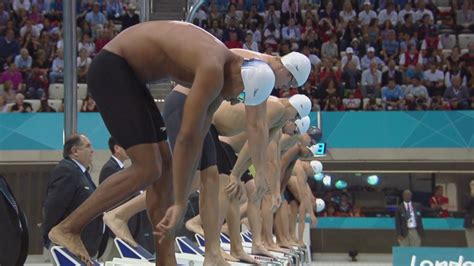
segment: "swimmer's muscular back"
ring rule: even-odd
[[[185,86],[191,86],[194,79],[194,75],[197,69],[207,63],[211,63],[219,65],[223,68],[235,56],[217,39],[210,34],[192,24],[174,21],[154,21],[135,25],[125,30],[119,34],[103,48],[107,50],[119,55],[125,59],[133,69],[136,75],[144,82],[149,82],[168,77],[176,82]]]
[[[247,131],[246,130],[247,124],[246,120],[245,107],[243,104],[232,105],[228,102],[223,102],[215,113],[213,117],[212,123],[217,129],[217,130],[221,136],[231,137]],[[279,102],[274,100],[269,99],[266,104],[267,110],[267,121],[269,130],[275,127],[281,127],[284,116],[285,107]]]

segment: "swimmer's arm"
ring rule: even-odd
[[[306,211],[311,214],[311,208],[312,210],[310,198],[308,196],[306,189],[306,174],[304,170],[301,166],[294,170],[296,170],[298,186],[297,186],[299,194],[300,194],[301,198],[301,203],[305,205]]]
[[[269,142],[269,131],[267,122],[266,111],[266,101],[261,104],[257,106],[246,106],[247,133],[249,150],[253,165],[255,166],[256,172],[255,180],[257,185],[263,181],[267,172],[267,168],[266,166],[267,160],[267,156],[266,149]]]
[[[187,198],[198,161],[202,152],[203,140],[208,131],[209,111],[210,105],[218,96],[219,92],[223,85],[223,73],[221,68],[213,66],[206,66],[199,68],[196,72],[195,79],[189,94],[184,105],[183,117],[180,130],[177,136],[173,157],[173,180],[175,201],[175,205],[186,206]]]
[[[283,189],[286,185],[292,173],[295,161],[294,160],[295,156],[297,155],[299,151],[299,147],[296,145],[286,151],[281,158],[280,168],[281,174],[281,189]]]

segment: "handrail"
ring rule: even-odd
[[[192,2],[192,0],[187,0],[188,13],[187,14],[185,22],[186,21],[192,23],[196,15],[196,13],[200,8],[202,5],[206,3],[206,0],[200,0],[195,4],[191,4],[191,6],[189,6],[189,2],[193,3]]]

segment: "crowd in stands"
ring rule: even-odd
[[[0,0],[0,112],[31,112],[34,108],[24,99],[39,99],[41,103],[38,112],[49,112],[62,111],[62,105],[56,110],[48,104],[49,90],[49,84],[62,83],[64,76],[64,63],[62,22],[63,0]],[[76,0],[77,24],[77,83],[86,83],[86,77],[89,66],[93,58],[118,32],[140,22],[136,10],[136,6],[128,1],[114,0]],[[97,112],[95,102],[89,96],[81,100],[80,110],[86,112]]]
[[[441,110],[474,108],[474,34],[474,2],[467,0],[455,0],[443,1],[447,6],[440,6],[437,0],[286,0],[280,1],[264,0],[216,0],[201,8],[194,22],[208,31],[223,42],[229,48],[242,48],[269,54],[282,56],[292,51],[300,51],[310,58],[313,68],[307,83],[302,87],[285,91],[275,90],[275,95],[285,97],[298,93],[304,93],[313,99],[313,110],[335,111],[350,110]]]
[[[220,40],[229,48],[242,48],[269,54],[282,56],[292,51],[300,51],[309,57],[313,67],[308,80],[304,86],[287,90],[275,89],[274,96],[287,97],[297,93],[306,94],[313,100],[313,111],[386,110],[431,110],[474,109],[474,4],[472,0],[211,0],[197,12],[193,23],[203,28]],[[0,0],[0,88],[0,111],[5,111],[8,103],[16,102],[22,112],[29,110],[19,98],[47,100],[49,84],[61,83],[63,79],[62,0]],[[125,0],[77,0],[78,47],[77,52],[78,82],[85,83],[88,67],[95,54],[101,50],[119,31],[139,22],[134,5]],[[83,101],[83,110],[95,110],[87,99]]]

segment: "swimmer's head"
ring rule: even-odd
[[[271,93],[275,85],[275,76],[273,71],[269,65],[263,61],[256,59],[252,59],[248,60],[244,60],[244,63],[242,64],[241,73],[244,89],[238,96],[237,101],[245,104],[246,105],[253,106],[258,105],[267,100]],[[230,102],[235,103],[235,98]]]
[[[301,53],[297,52],[292,52],[280,58],[284,66],[291,74],[295,80],[298,87],[304,84],[308,78],[309,74],[311,70],[311,63],[308,57],[307,57]]]
[[[294,95],[289,98],[289,102],[292,106],[298,113],[298,119],[301,118],[308,116],[311,110],[312,105],[311,100],[305,95],[301,94],[298,94]]]
[[[310,127],[310,120],[309,116],[305,116],[305,117],[296,120],[295,123],[297,127],[298,131],[299,134],[303,134],[307,132]]]

